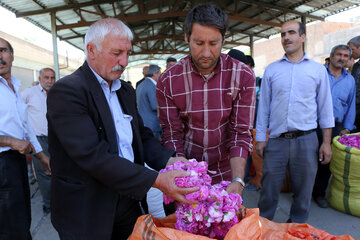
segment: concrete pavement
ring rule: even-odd
[[[360,218],[342,213],[331,208],[323,209],[318,207],[314,201],[311,203],[311,210],[308,224],[320,229],[324,230],[335,236],[347,234],[351,235],[353,238],[360,239]],[[32,219],[31,232],[34,240],[59,240],[58,234],[50,222],[50,214],[44,216],[42,209],[42,201],[40,193],[37,183],[31,186],[31,190],[32,198],[31,202],[32,212]],[[278,222],[285,222],[289,218],[289,214],[292,198],[292,193],[281,193],[278,208],[273,221]],[[248,208],[256,208],[259,196],[259,192],[255,191],[244,191],[243,196],[244,202],[244,206]]]
[[[355,216],[349,215],[336,210],[330,207],[328,208],[320,208],[312,199],[310,214],[309,218],[307,223],[318,229],[324,230],[329,233],[336,236],[348,234],[356,239],[360,239],[360,218]],[[289,219],[289,215],[292,202],[292,193],[281,193],[277,210],[273,220],[274,222],[285,223]],[[244,191],[243,196],[244,206],[248,208],[256,208],[260,194],[260,192],[254,191]]]

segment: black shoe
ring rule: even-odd
[[[318,197],[314,197],[314,200],[320,208],[328,208],[329,206],[327,201],[324,197],[320,196],[316,196]]]
[[[50,207],[43,206],[43,213],[46,215],[50,213],[51,211]]]

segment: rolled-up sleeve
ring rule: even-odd
[[[184,131],[183,133],[184,126],[180,118],[178,110],[174,102],[170,92],[170,88],[164,85],[166,78],[171,78],[171,75],[172,74],[162,74],[159,78],[156,89],[156,93],[158,108],[159,122],[163,131],[162,140],[164,147],[174,150],[178,156],[184,156]],[[171,83],[171,79],[167,82]]]
[[[322,128],[330,128],[334,127],[334,123],[333,106],[331,93],[330,86],[330,82],[328,78],[328,74],[325,68],[326,67],[323,67],[319,69],[319,78],[320,80],[319,85],[317,91],[317,95],[318,117],[318,121],[321,129]]]
[[[234,102],[233,107],[232,113],[230,117],[230,122],[229,126],[230,130],[230,140],[227,146],[230,152],[230,158],[239,156],[246,159],[249,151],[252,151],[252,140],[250,131],[253,127],[254,118],[255,112],[256,94],[255,87],[255,76],[252,70],[246,67],[242,67],[240,74],[240,83],[239,92]]]
[[[269,72],[266,70],[263,77],[261,86],[260,91],[260,95],[257,113],[256,126],[256,141],[260,142],[261,141],[266,141],[267,131],[267,129],[269,125],[270,105],[271,99],[271,89],[269,76]]]

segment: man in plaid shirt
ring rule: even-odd
[[[217,172],[212,175],[214,184],[224,180],[233,181],[228,187],[227,191],[241,194],[244,184],[244,171],[248,154],[252,147],[250,130],[253,126],[255,107],[255,77],[253,71],[246,65],[221,52],[222,45],[224,44],[227,25],[227,15],[215,5],[207,3],[197,6],[190,11],[185,20],[185,41],[189,44],[190,55],[182,59],[175,65],[165,71],[159,78],[157,85],[157,99],[159,107],[159,121],[163,130],[162,141],[165,147],[175,150],[178,156],[182,156],[208,162],[209,169]]]

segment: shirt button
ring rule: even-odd
[[[205,102],[205,106],[209,105],[208,104],[208,102]]]
[[[208,126],[205,126],[205,130],[208,130]]]

